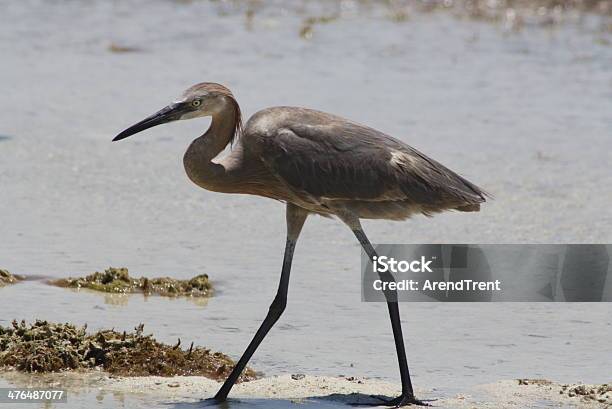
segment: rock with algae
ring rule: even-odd
[[[180,296],[203,297],[212,295],[212,287],[207,274],[199,275],[187,280],[182,280],[165,277],[151,279],[144,277],[136,278],[129,275],[127,268],[114,268],[110,267],[103,272],[96,272],[84,277],[61,279],[51,281],[51,284],[62,287],[79,288],[86,288],[98,291],[113,293],[143,293],[147,295],[153,294],[165,296]]]
[[[36,373],[100,368],[112,374],[120,376],[203,376],[218,380],[226,378],[235,364],[227,355],[204,348],[191,346],[185,350],[180,347],[180,341],[174,346],[158,342],[152,336],[143,334],[143,324],[136,327],[134,332],[119,332],[112,330],[102,330],[88,335],[86,326],[80,327],[69,324],[54,323],[39,320],[29,325],[24,322],[13,321],[11,326],[5,327],[0,326],[0,368]],[[256,372],[247,367],[238,381],[247,381],[257,378]]]
[[[13,284],[24,279],[24,277],[19,275],[15,275],[6,270],[0,269],[0,287],[2,287],[9,284]]]

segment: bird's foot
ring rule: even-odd
[[[415,398],[413,394],[406,393],[402,393],[399,397],[393,399],[389,399],[383,398],[379,396],[374,395],[370,395],[371,397],[376,399],[380,401],[375,403],[362,403],[356,404],[353,406],[386,406],[398,408],[410,405],[421,406],[432,406],[425,401],[420,400]]]

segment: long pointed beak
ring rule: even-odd
[[[118,134],[112,141],[118,141],[155,126],[180,119],[184,111],[182,104],[175,103],[165,107],[154,114],[135,124]]]

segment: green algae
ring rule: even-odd
[[[226,379],[235,364],[231,358],[219,352],[213,352],[206,348],[190,346],[187,350],[180,347],[180,339],[176,345],[163,344],[154,339],[152,335],[143,335],[143,323],[135,328],[134,332],[118,332],[114,330],[102,330],[88,334],[86,325],[81,327],[66,323],[51,323],[39,320],[29,325],[24,322],[13,321],[9,327],[0,326],[0,368],[31,373],[39,373],[94,369],[99,368],[111,374],[120,376],[203,376],[217,380]],[[238,381],[247,381],[257,378],[256,372],[247,367]]]
[[[49,281],[53,285],[71,288],[87,288],[92,290],[110,293],[119,293],[123,294],[132,293],[142,293],[146,295],[157,295],[173,297],[177,296],[200,297],[209,297],[212,293],[212,287],[208,275],[204,274],[196,276],[190,279],[182,280],[166,277],[154,278],[150,279],[146,277],[135,278],[130,276],[127,268],[115,268],[111,267],[101,272],[95,272],[84,277],[70,278]]]
[[[24,277],[20,275],[15,275],[6,270],[0,269],[0,287],[2,287],[9,284],[14,284],[24,279]]]

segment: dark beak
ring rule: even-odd
[[[176,103],[168,106],[119,133],[112,141],[118,141],[152,127],[179,119],[186,112],[182,104]]]

